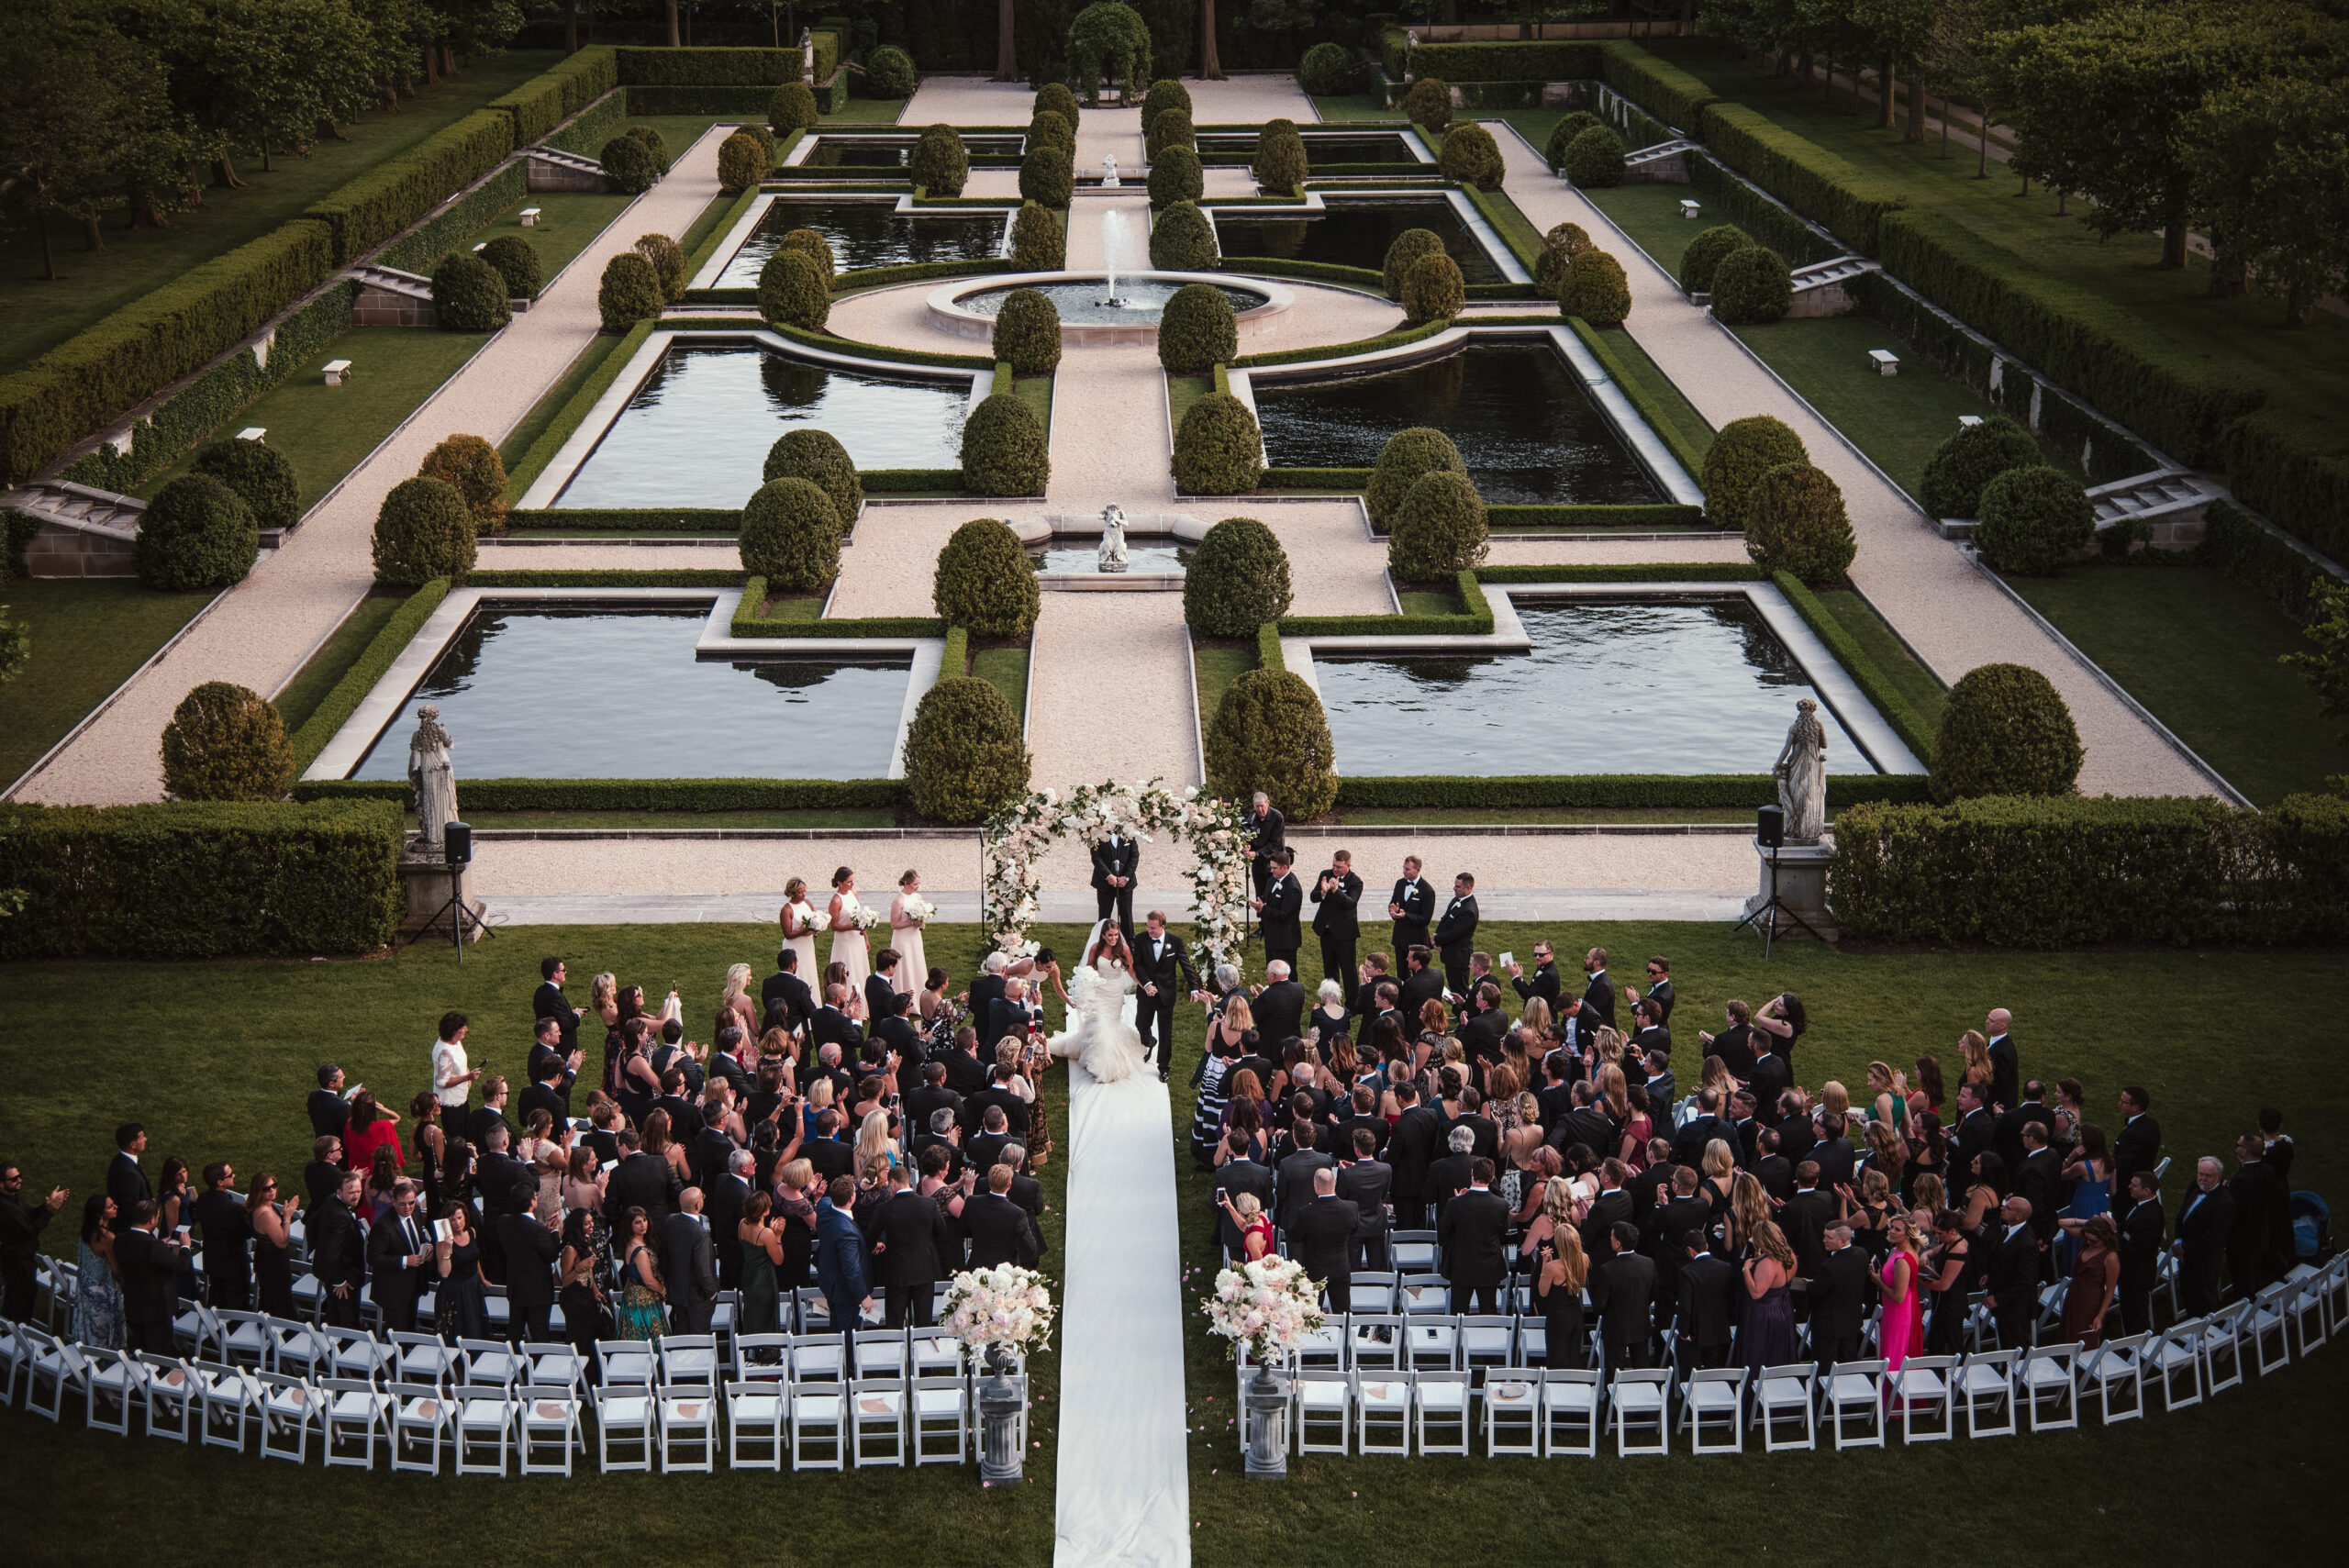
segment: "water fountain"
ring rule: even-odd
[[[1125,308],[1118,294],[1117,277],[1119,260],[1123,253],[1129,228],[1128,219],[1122,211],[1112,208],[1102,213],[1101,236],[1106,278],[1106,298],[1097,302],[1108,308]]]

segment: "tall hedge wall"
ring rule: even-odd
[[[1870,177],[1854,164],[1751,108],[1718,100],[1704,107],[1701,130],[1703,142],[1728,165],[1774,193],[1795,209],[1820,222],[1865,255],[1876,256],[1880,250],[1879,227],[1885,215],[1906,206],[1906,196],[1896,184]]]
[[[306,208],[304,216],[326,224],[333,236],[333,263],[344,266],[429,213],[436,206],[494,168],[515,149],[515,118],[507,113],[486,109],[473,112],[406,152],[374,167]]]
[[[1699,134],[1707,108],[1718,101],[1718,95],[1698,78],[1665,61],[1629,40],[1609,40],[1600,47],[1599,78],[1615,90],[1687,135]]]
[[[1600,47],[1596,40],[1492,41],[1426,42],[1408,53],[1409,70],[1418,76],[1432,76],[1449,83],[1586,80],[1599,75]],[[1404,55],[1402,29],[1392,29],[1382,37],[1382,60],[1390,79],[1402,80]]]
[[[611,45],[585,46],[560,64],[492,102],[489,107],[507,114],[515,122],[515,146],[525,146],[540,140],[562,122],[618,85],[618,50]]]
[[[382,265],[429,274],[436,264],[507,209],[528,196],[528,170],[523,161],[509,161],[461,199],[451,203],[385,248],[378,259]]]
[[[714,86],[756,84],[774,85],[801,79],[804,59],[798,48],[622,48],[617,50],[618,83],[630,86]],[[840,37],[835,31],[818,30],[814,34],[817,48],[816,78],[818,83],[829,81],[840,64]]]

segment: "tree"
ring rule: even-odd
[[[1017,60],[1015,22],[1015,0],[997,0],[998,31],[996,73],[993,79],[999,82],[1011,82],[1020,79]]]
[[[2240,293],[2247,283],[2284,301],[2286,325],[2301,328],[2311,324],[2316,299],[2349,287],[2349,89],[2339,83],[2282,78],[2232,86],[2212,95],[2180,130],[2194,183],[2194,206],[2207,223],[2216,253],[2210,292],[2214,296]]]
[[[2349,588],[2328,583],[2318,586],[2312,595],[2311,618],[2302,632],[2315,650],[2280,656],[2280,662],[2298,670],[2322,702],[2321,711],[2329,717],[2349,720]],[[2343,729],[2339,738],[2349,742],[2349,728]]]
[[[53,213],[83,223],[90,250],[101,250],[96,214],[118,203],[110,172],[117,150],[124,80],[133,71],[142,52],[101,19],[77,12],[59,0],[46,0],[11,22],[12,53],[19,64],[0,72],[0,200],[31,211],[40,237],[45,279],[58,279],[49,219]]]
[[[1878,128],[1889,128],[1893,123],[1896,82],[1906,83],[1908,96],[1908,125],[1902,140],[1916,144],[1924,141],[1924,80],[1920,68],[1933,48],[1942,0],[1853,0],[1853,18],[1867,31],[1876,49],[1880,64]]]
[[[1201,0],[1199,30],[1201,49],[1201,77],[1206,80],[1227,80],[1226,75],[1220,64],[1216,33],[1217,24],[1215,0]]]

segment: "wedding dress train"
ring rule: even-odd
[[[1069,980],[1068,1028],[1048,1039],[1052,1056],[1076,1060],[1096,1080],[1104,1084],[1122,1081],[1147,1063],[1135,1020],[1136,983],[1125,967],[1105,957],[1074,969]],[[1097,923],[1085,951],[1091,955],[1098,942],[1101,928]]]

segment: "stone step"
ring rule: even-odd
[[[128,542],[136,538],[148,503],[128,496],[59,480],[35,480],[0,498],[0,506],[78,532],[93,534]]]
[[[1840,284],[1864,273],[1881,270],[1878,262],[1854,256],[1846,256],[1793,270],[1791,276],[1792,289],[1797,293]]]
[[[2130,477],[2087,490],[2098,526],[2131,518],[2149,518],[2206,506],[2220,494],[2217,490],[2194,475],[2181,471],[2161,471]]]
[[[540,146],[524,150],[524,157],[541,162],[582,172],[600,176],[605,172],[599,160],[558,149]]]
[[[1624,161],[1626,168],[1635,167],[1684,153],[1694,149],[1697,144],[1685,139],[1676,139],[1625,153]]]
[[[378,264],[366,264],[352,268],[349,275],[364,286],[381,289],[386,292],[428,302],[432,298],[431,278]]]

